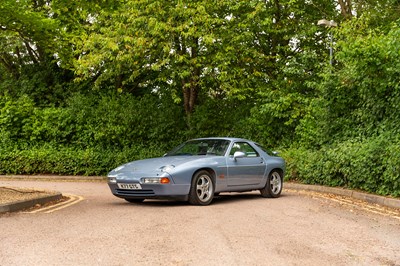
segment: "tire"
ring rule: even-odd
[[[139,199],[133,198],[124,198],[125,200],[131,203],[141,203],[145,200],[144,199],[140,199],[139,197]]]
[[[191,186],[189,194],[189,203],[195,205],[209,205],[213,199],[214,196],[214,192],[215,188],[213,179],[210,174],[210,173],[204,170],[197,172],[194,176],[192,180]]]
[[[283,184],[283,179],[282,175],[279,171],[275,170],[273,170],[269,175],[267,179],[267,181],[265,187],[260,190],[262,197],[269,198],[278,198],[280,195],[282,190]]]

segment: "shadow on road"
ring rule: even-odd
[[[225,193],[215,196],[211,204],[211,205],[230,204],[235,204],[242,201],[252,201],[267,200],[265,201],[271,200],[271,201],[275,200],[279,200],[279,198],[276,199],[272,198],[263,198],[260,194],[256,193]],[[187,201],[167,200],[149,199],[139,203],[130,203],[122,199],[117,202],[112,202],[111,205],[118,206],[125,206],[130,205],[134,206],[151,207],[172,207],[191,206]],[[280,197],[289,197],[292,195],[282,194]]]

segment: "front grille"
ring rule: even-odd
[[[155,194],[153,190],[130,190],[120,189],[116,189],[116,191],[118,195],[127,196],[153,196]]]

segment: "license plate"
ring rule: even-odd
[[[118,183],[118,188],[123,189],[134,190],[138,190],[142,189],[141,185],[137,183]]]

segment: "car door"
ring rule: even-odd
[[[265,172],[266,165],[263,159],[259,154],[249,143],[245,142],[236,142],[232,145],[227,162],[228,183],[228,187],[251,187],[260,184]],[[234,158],[235,152],[241,152],[241,156],[238,158]]]

